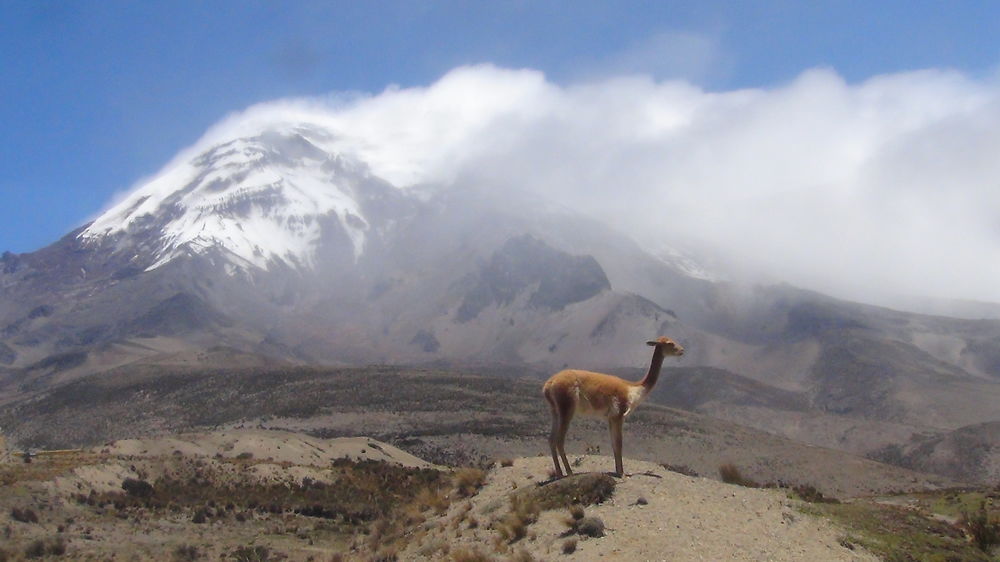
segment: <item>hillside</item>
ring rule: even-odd
[[[33,399],[0,407],[0,425],[20,447],[59,448],[93,445],[113,440],[195,430],[254,428],[280,429],[322,437],[352,437],[360,432],[443,466],[478,465],[500,458],[548,454],[549,412],[540,393],[541,382],[514,368],[444,369],[381,367],[332,369],[297,366],[272,366],[207,369],[175,362],[117,369],[103,375],[89,377],[36,395]],[[886,465],[832,449],[805,445],[779,436],[686,411],[645,403],[625,423],[625,455],[641,460],[687,467],[698,474],[713,476],[720,464],[735,463],[749,476],[761,482],[815,483],[826,493],[840,496],[955,485],[954,480]],[[607,452],[610,446],[606,424],[594,419],[576,419],[568,435],[567,451],[578,455],[588,450]]]
[[[849,504],[805,503],[824,499],[808,488],[754,489],[676,473],[659,464],[625,458],[627,477],[618,480],[603,473],[608,457],[571,455],[578,475],[551,481],[547,456],[503,459],[484,469],[434,466],[371,438],[319,439],[286,432],[255,430],[225,430],[111,442],[88,450],[43,452],[29,462],[0,463],[0,523],[7,529],[0,556],[8,558],[52,556],[69,559],[203,560],[214,559],[263,560],[503,560],[595,559],[876,560],[867,547],[883,556],[921,559],[931,555],[984,561],[988,558],[965,540],[960,529],[936,520],[929,510],[888,505],[881,500],[856,500]],[[954,510],[943,494],[921,496],[921,505],[935,503]],[[888,543],[881,538],[890,533],[903,541]]]

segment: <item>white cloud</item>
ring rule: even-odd
[[[425,88],[389,88],[380,94],[329,100],[291,100],[259,105],[218,125],[195,148],[272,120],[309,120],[329,126],[340,135],[339,147],[368,161],[375,172],[400,185],[458,182],[533,190],[587,213],[603,217],[640,240],[711,248],[742,269],[841,296],[871,300],[895,293],[1000,301],[1000,91],[997,84],[948,71],[930,70],[881,76],[849,85],[833,69],[810,69],[788,84],[768,89],[706,92],[683,81],[657,81],[645,75],[627,75],[558,86],[534,70],[507,70],[485,65],[458,68]]]

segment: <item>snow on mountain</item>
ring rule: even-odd
[[[690,254],[676,248],[668,246],[663,246],[657,251],[653,253],[653,256],[672,268],[692,278],[715,282],[721,280],[721,276],[718,273],[711,270]]]
[[[186,251],[201,253],[211,248],[226,250],[238,265],[267,269],[272,261],[283,262],[292,267],[309,267],[322,232],[322,218],[335,216],[350,238],[356,259],[364,251],[369,225],[359,205],[358,184],[369,175],[364,165],[322,147],[330,137],[330,132],[305,124],[272,124],[257,135],[222,141],[192,157],[175,161],[154,178],[135,190],[125,199],[99,217],[80,234],[81,239],[90,242],[134,236],[154,237],[154,261],[146,270],[156,269]]]

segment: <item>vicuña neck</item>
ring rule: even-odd
[[[645,376],[638,384],[643,387],[644,387],[647,392],[651,390],[656,383],[658,379],[664,358],[664,356],[660,348],[656,347],[654,350],[652,359],[648,370]]]

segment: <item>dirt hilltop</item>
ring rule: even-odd
[[[810,516],[796,509],[797,500],[789,499],[784,491],[751,489],[669,471],[657,464],[626,459],[625,466],[631,476],[618,480],[611,498],[585,508],[585,517],[598,517],[605,525],[602,538],[570,533],[568,522],[572,517],[567,509],[542,510],[524,530],[524,538],[511,542],[497,537],[511,509],[511,498],[520,491],[542,489],[554,483],[542,484],[552,464],[549,458],[537,457],[514,459],[511,467],[496,466],[488,472],[482,490],[467,500],[453,503],[447,512],[423,524],[426,534],[399,553],[400,560],[421,559],[453,560],[463,556],[482,555],[486,558],[529,555],[538,560],[566,559],[579,560],[875,560],[879,559],[854,545],[849,548],[839,543],[844,532],[829,521]],[[599,474],[609,468],[609,457],[579,456],[577,473]],[[575,542],[575,549],[569,556],[562,551],[568,541]]]

